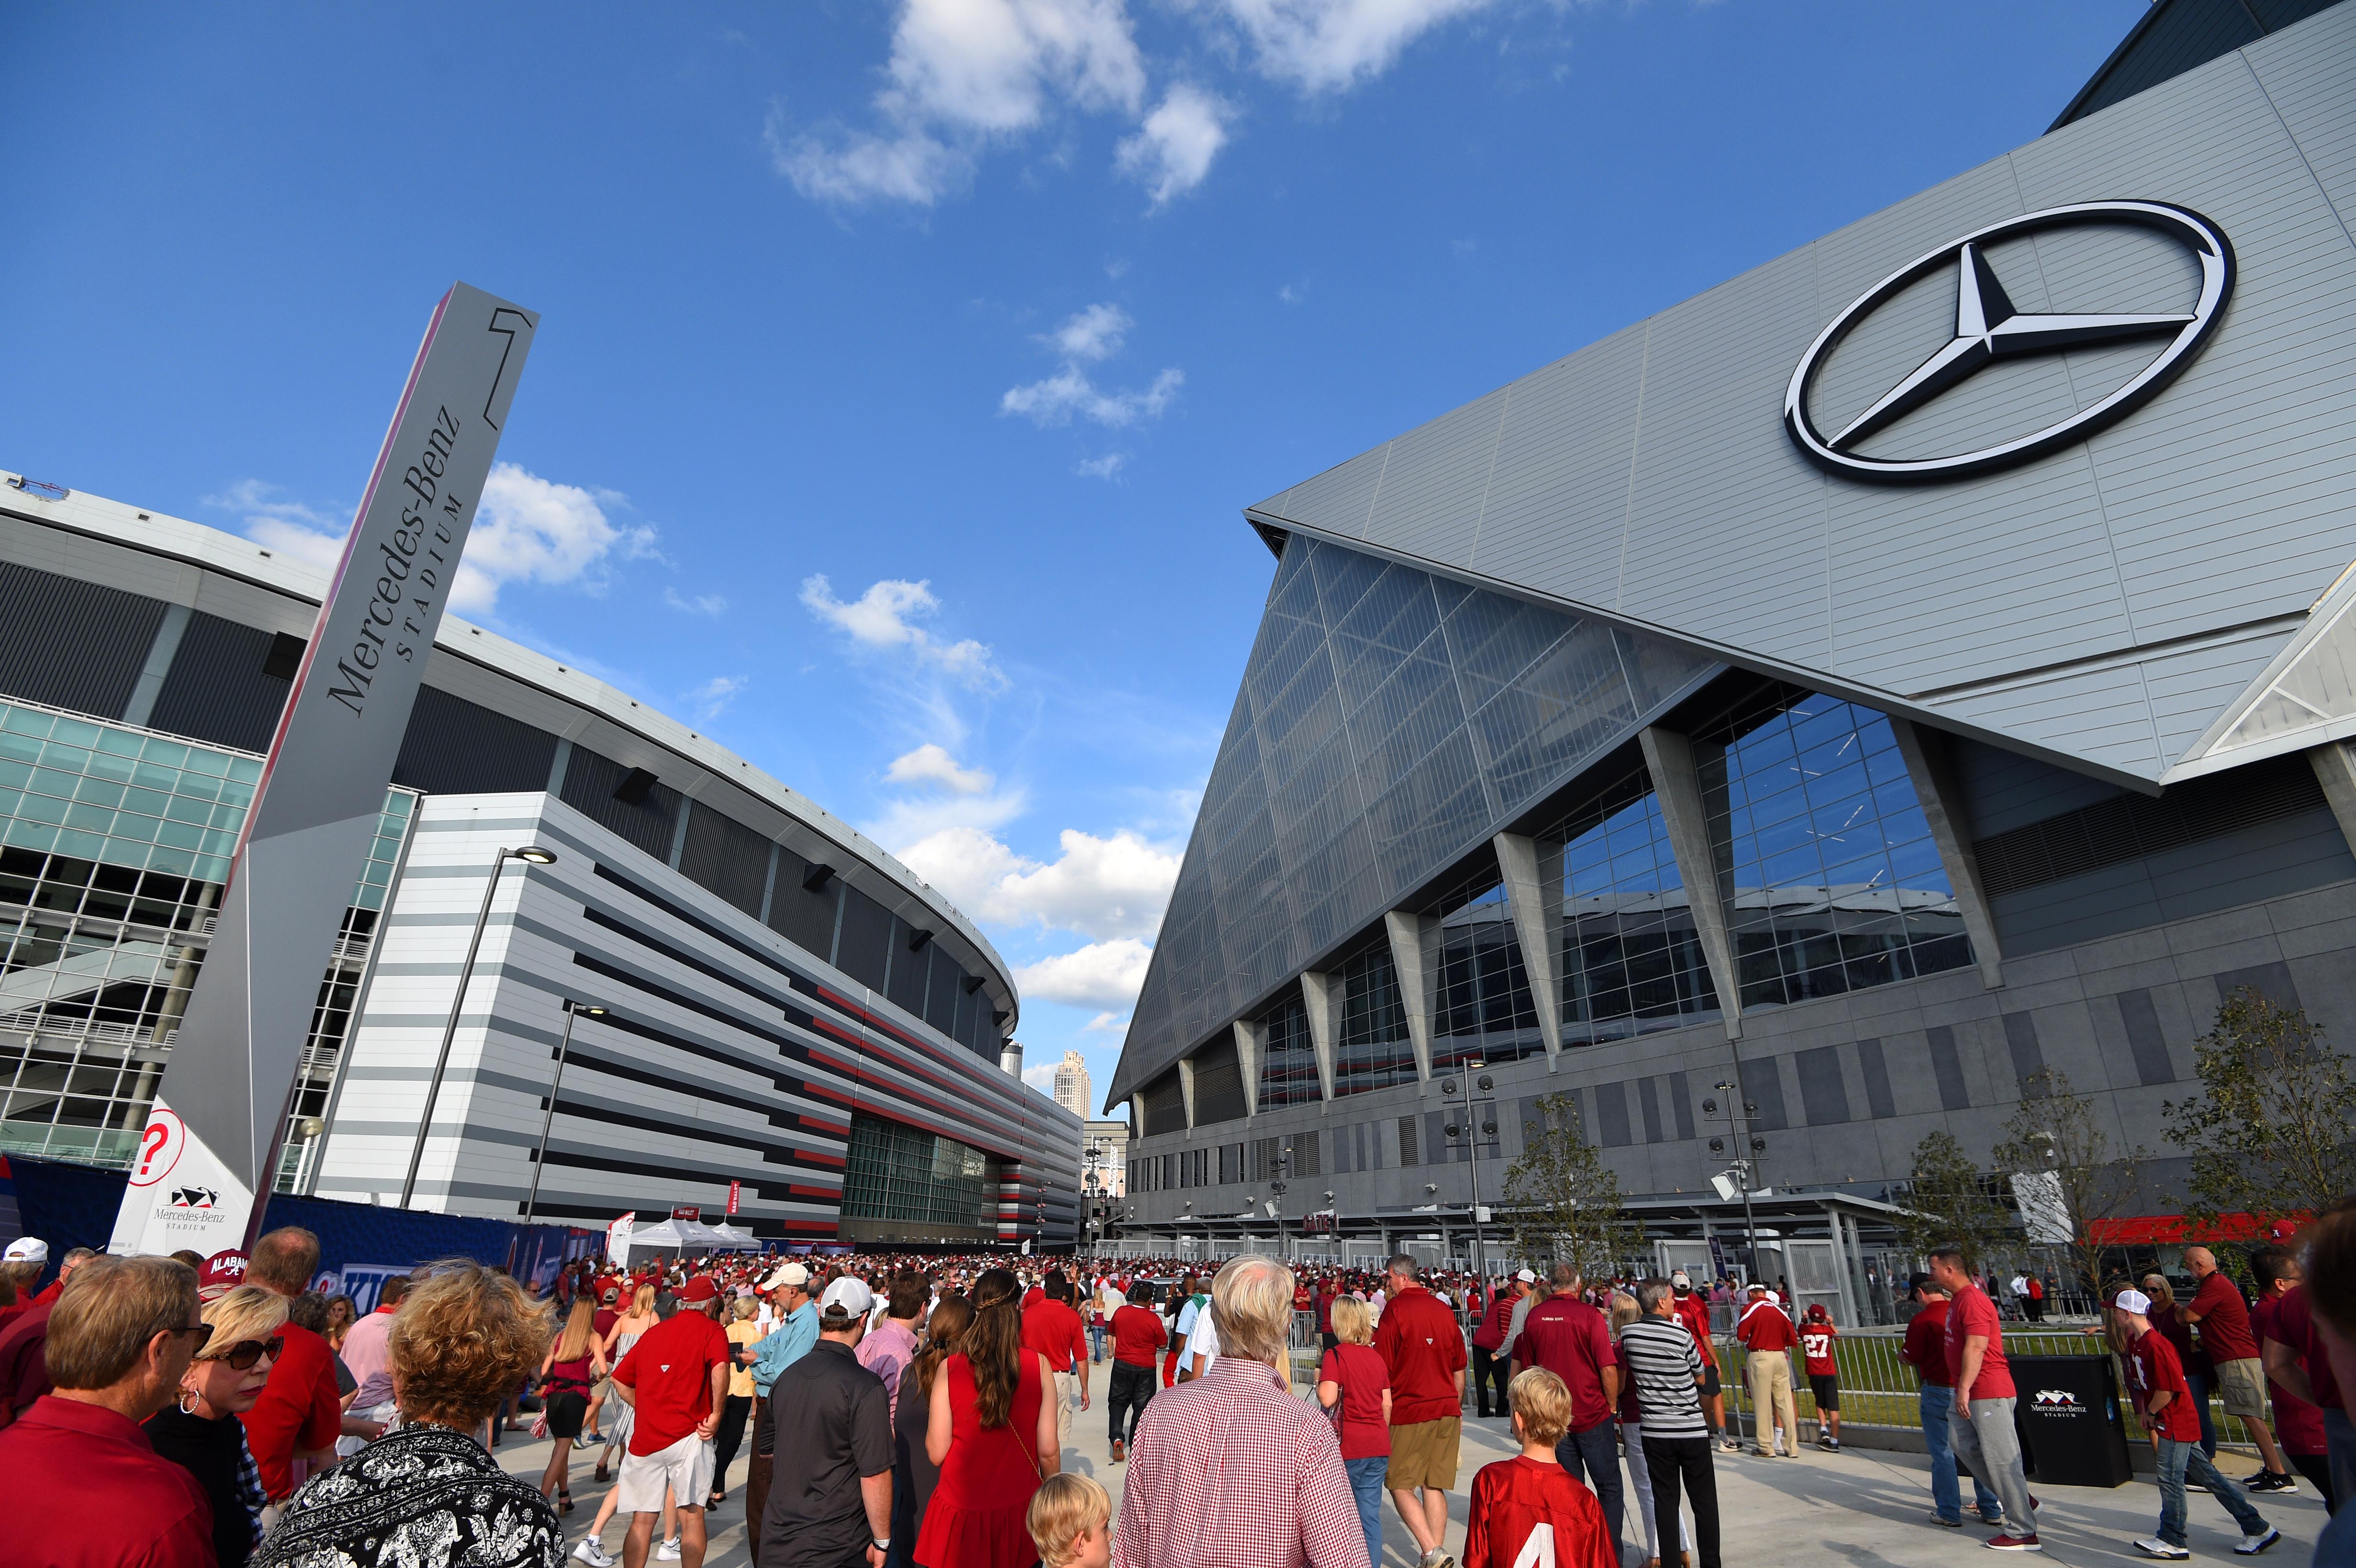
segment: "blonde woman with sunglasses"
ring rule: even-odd
[[[178,1402],[148,1420],[144,1426],[156,1453],[188,1470],[211,1501],[214,1549],[221,1568],[241,1568],[262,1540],[261,1514],[266,1501],[240,1415],[255,1406],[284,1343],[279,1332],[287,1319],[287,1300],[258,1286],[234,1288],[203,1307],[201,1316],[209,1331],[181,1381]]]

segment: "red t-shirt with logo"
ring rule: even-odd
[[[1521,1563],[1547,1563],[1558,1568],[1616,1568],[1619,1559],[1612,1531],[1592,1491],[1558,1465],[1518,1456],[1485,1466],[1475,1476],[1469,1503],[1465,1541],[1462,1558],[1463,1568],[1515,1568]]]
[[[1976,1285],[1967,1285],[1952,1297],[1945,1328],[1947,1364],[1951,1382],[1960,1376],[1967,1338],[1986,1337],[1985,1353],[1977,1377],[1964,1397],[1970,1399],[1997,1399],[2016,1397],[2016,1391],[2002,1347],[2001,1329],[1997,1311],[1988,1296]]]
[[[1454,1315],[1425,1288],[1415,1286],[1403,1291],[1385,1305],[1374,1343],[1388,1368],[1393,1393],[1393,1424],[1405,1425],[1461,1415],[1462,1400],[1453,1376],[1469,1364],[1464,1341]]]
[[[1582,1433],[1615,1414],[1605,1396],[1601,1374],[1603,1368],[1616,1366],[1617,1359],[1605,1316],[1596,1308],[1569,1296],[1555,1296],[1533,1307],[1515,1344],[1514,1358],[1521,1365],[1545,1368],[1562,1379],[1573,1398],[1572,1430]]]
[[[1837,1375],[1832,1345],[1837,1331],[1830,1322],[1809,1322],[1801,1326],[1799,1332],[1807,1376],[1828,1377]]]
[[[2200,1437],[2199,1417],[2178,1355],[2165,1337],[2154,1330],[2142,1334],[2128,1349],[2127,1369],[2130,1386],[2136,1405],[2145,1415],[2147,1425],[2177,1442],[2197,1442]],[[2153,1395],[2165,1392],[2175,1396],[2155,1417],[2148,1404]]]
[[[2251,1328],[2246,1305],[2239,1291],[2222,1271],[2212,1272],[2203,1279],[2188,1310],[2199,1316],[2200,1345],[2215,1363],[2258,1358],[2259,1350]]]
[[[641,1456],[657,1454],[689,1436],[712,1411],[710,1369],[729,1364],[732,1348],[719,1324],[702,1311],[687,1308],[646,1332],[613,1372],[614,1381],[635,1390],[636,1403],[628,1451]]]
[[[1155,1363],[1155,1351],[1167,1340],[1167,1332],[1158,1314],[1149,1308],[1127,1303],[1114,1312],[1111,1322],[1115,1360],[1131,1365],[1151,1369]]]

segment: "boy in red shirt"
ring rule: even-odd
[[[1820,1426],[1815,1446],[1826,1452],[1839,1453],[1840,1407],[1834,1348],[1837,1329],[1821,1303],[1810,1306],[1799,1328],[1800,1344]]]
[[[2222,1475],[2200,1447],[2200,1429],[2191,1392],[2174,1347],[2161,1335],[2153,1332],[2149,1319],[2150,1299],[2140,1292],[2127,1288],[2115,1296],[2111,1307],[2129,1341],[2126,1358],[2130,1393],[2156,1447],[2162,1507],[2157,1536],[2133,1542],[2144,1554],[2167,1561],[2189,1558],[2186,1531],[2186,1482],[2209,1489],[2234,1518],[2244,1535],[2234,1552],[2246,1556],[2262,1552],[2280,1540],[2280,1534],[2258,1514],[2241,1488]]]
[[[1519,1456],[1484,1466],[1475,1476],[1469,1504],[1462,1568],[1511,1568],[1526,1562],[1550,1563],[1558,1568],[1618,1568],[1618,1552],[1594,1493],[1563,1469],[1556,1456],[1556,1446],[1569,1428],[1572,1409],[1571,1393],[1559,1378],[1541,1367],[1516,1374],[1508,1388],[1513,1429],[1523,1448]]]

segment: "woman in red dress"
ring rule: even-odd
[[[1021,1349],[1020,1285],[1012,1272],[991,1268],[977,1280],[972,1299],[975,1314],[933,1385],[926,1454],[941,1469],[912,1555],[920,1568],[1031,1568],[1039,1557],[1025,1523],[1029,1504],[1043,1478],[1060,1469],[1060,1445],[1054,1404],[1044,1393],[1055,1385],[1044,1356]]]

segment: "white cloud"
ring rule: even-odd
[[[1127,830],[1101,837],[1071,828],[1061,832],[1059,858],[1048,862],[1031,860],[980,827],[955,825],[898,849],[899,857],[970,915],[985,921],[1069,930],[1096,940],[1149,936],[1157,929],[1176,878],[1180,857]]]
[[[493,612],[500,589],[509,582],[583,583],[595,592],[604,585],[596,571],[615,553],[630,560],[653,553],[655,538],[652,528],[616,527],[600,503],[621,498],[542,479],[513,464],[495,464],[487,481],[452,592],[452,606],[467,612]]]
[[[1386,70],[1410,42],[1434,27],[1488,6],[1494,0],[1214,0],[1217,6],[1248,38],[1258,70],[1273,79],[1288,81],[1311,94],[1350,88]]]
[[[1290,304],[1299,304],[1307,295],[1309,284],[1304,282],[1299,284],[1288,283],[1279,289],[1279,297],[1281,302]]]
[[[1215,158],[1228,139],[1227,125],[1236,112],[1230,104],[1191,85],[1181,83],[1172,86],[1135,134],[1122,141],[1117,148],[1117,167],[1148,187],[1156,208],[1202,184]]]
[[[1056,375],[1036,382],[1009,389],[1001,396],[1001,413],[1025,416],[1043,428],[1066,425],[1075,415],[1110,428],[1124,428],[1143,420],[1157,419],[1173,400],[1185,378],[1177,368],[1164,368],[1143,391],[1106,392],[1098,389],[1078,366],[1067,363]]]
[[[712,617],[716,617],[724,613],[728,603],[724,597],[717,594],[702,594],[691,597],[682,595],[675,589],[668,586],[663,590],[662,600],[666,605],[686,613]]]
[[[1132,1006],[1143,982],[1152,951],[1144,943],[1130,937],[1090,944],[1070,954],[1050,957],[1018,968],[1013,978],[1025,999],[1042,1000],[1075,1007],[1125,1010]]]
[[[1077,312],[1054,332],[1042,336],[1041,341],[1052,344],[1066,361],[1100,360],[1119,350],[1134,321],[1126,312],[1112,304],[1097,304]]]
[[[509,582],[578,583],[593,594],[605,589],[604,567],[616,556],[626,560],[658,556],[654,529],[617,526],[607,515],[606,507],[625,502],[625,497],[541,479],[516,464],[495,464],[486,484],[451,594],[451,607],[471,613],[493,613],[500,589]],[[242,513],[247,535],[269,549],[332,568],[342,553],[346,525],[332,517],[283,496],[278,486],[248,478],[205,500],[209,506]]]
[[[1137,113],[1145,93],[1145,68],[1122,0],[903,0],[894,34],[886,85],[873,101],[885,131],[791,134],[779,110],[772,109],[766,133],[776,165],[806,197],[849,205],[877,199],[929,205],[969,179],[976,150],[1037,127],[1059,100],[1083,110]]]
[[[1112,453],[1095,458],[1082,460],[1076,465],[1075,473],[1081,476],[1109,480],[1117,479],[1127,460],[1125,453]]]
[[[926,783],[937,784],[956,794],[970,795],[984,794],[996,783],[993,775],[984,770],[962,768],[942,746],[927,742],[893,760],[884,775],[891,782],[904,784]]]
[[[1022,1077],[1025,1083],[1052,1097],[1055,1092],[1055,1076],[1062,1063],[1058,1061],[1023,1068]]]
[[[1130,1020],[1127,1015],[1108,1010],[1099,1012],[1087,1024],[1082,1027],[1081,1033],[1119,1034],[1126,1030]]]
[[[992,690],[1004,687],[1005,679],[988,645],[971,639],[944,644],[923,628],[911,624],[911,617],[929,615],[940,607],[926,581],[882,580],[871,585],[858,600],[844,602],[835,598],[827,576],[815,575],[803,581],[800,601],[823,620],[850,634],[857,642],[874,648],[905,648],[925,663],[977,689]]]
[[[749,677],[713,677],[690,695],[699,720],[706,723],[722,714],[749,683]]]

